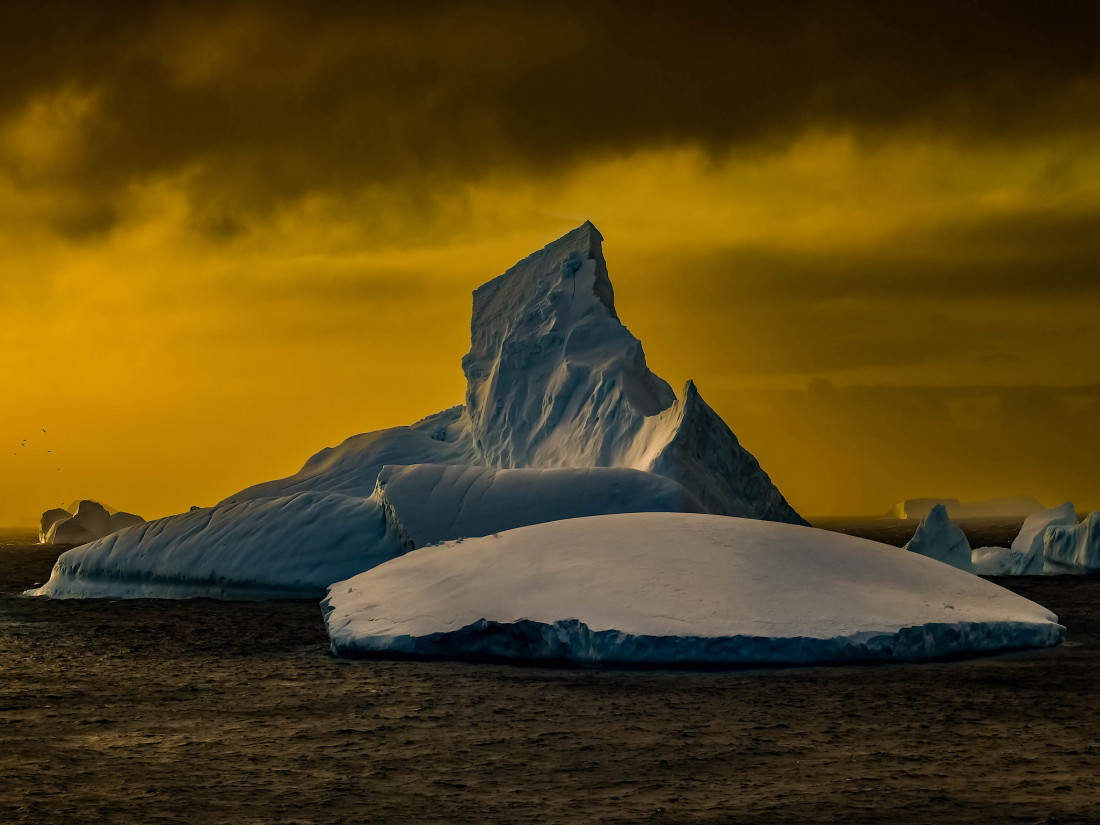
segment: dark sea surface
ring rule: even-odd
[[[47,579],[58,548],[14,544],[0,539],[0,823],[636,823],[1100,823],[1100,578],[996,579],[1000,583],[1053,609],[1068,628],[1067,642],[1057,648],[943,663],[701,672],[570,670],[448,663],[343,661],[330,656],[318,608],[314,602],[56,601],[18,597],[19,592]],[[913,523],[847,520],[820,525],[903,544]],[[1017,525],[965,525],[973,545],[1009,543]]]

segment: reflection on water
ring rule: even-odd
[[[38,542],[38,532],[26,528],[0,528],[0,547],[20,545],[35,544]]]

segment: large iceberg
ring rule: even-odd
[[[904,549],[936,560],[968,572],[972,570],[972,553],[966,536],[962,530],[950,521],[945,505],[937,502],[918,525],[914,535]]]
[[[322,606],[334,653],[347,656],[406,656],[558,662],[587,665],[628,664],[693,666],[916,660],[1059,643],[1065,631],[1049,611],[992,583],[924,557],[864,539],[795,525],[700,514],[641,513],[565,520],[516,529],[494,536],[420,549],[330,587]]]
[[[695,511],[805,524],[690,381],[679,400],[667,383],[648,370],[641,344],[618,319],[599,232],[587,222],[482,286],[474,293],[470,350],[461,363],[467,379],[465,403],[410,425],[354,436],[313,456],[293,476],[256,485],[229,496],[213,508],[174,516],[86,545],[76,555],[63,554],[41,595],[140,597],[320,595],[327,584],[431,541],[483,535],[541,521],[601,514],[645,511]]]
[[[1100,512],[1092,512],[1079,524],[1055,524],[1047,527],[1044,534],[1043,553],[1048,573],[1064,573],[1093,574],[1100,573]]]
[[[49,581],[30,595],[70,598],[186,598],[200,596],[219,598],[308,598],[323,593],[327,585],[399,555],[400,543],[393,537],[380,505],[375,500],[332,493],[304,492],[278,498],[254,499],[218,507],[193,509],[188,513],[147,522],[60,555]]]

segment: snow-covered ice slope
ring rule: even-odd
[[[972,571],[972,553],[967,539],[963,531],[949,520],[946,508],[942,503],[937,503],[918,525],[913,537],[904,548],[909,551],[932,558],[962,570]]]
[[[992,583],[924,557],[866,540],[801,526],[710,515],[645,513],[594,517],[539,524],[492,536],[417,550],[331,587],[322,605],[334,652],[350,656],[395,655],[569,662],[577,664],[718,665],[914,660],[1059,643],[1065,631],[1049,611]]]
[[[346,578],[403,552],[398,541],[389,533],[381,507],[373,500],[328,493],[300,493],[276,499],[256,499],[214,508],[206,508],[137,525],[60,555],[48,583],[28,595],[74,598],[185,598],[202,596],[220,598],[319,598],[331,581]]]
[[[590,221],[530,256],[474,292],[470,351],[461,362],[467,379],[466,410],[476,453],[483,463],[497,467],[625,467],[655,472],[681,483],[711,512],[804,524],[756,461],[689,383],[680,402],[667,383],[648,369],[641,344],[618,319],[602,249],[602,237]]]
[[[1100,512],[1091,512],[1079,525],[1052,525],[1047,528],[1044,535],[1043,555],[1046,562],[1047,573],[1064,573],[1093,574],[1100,573]]]
[[[461,407],[455,407],[424,419],[411,426],[398,427],[355,435],[333,448],[325,448],[310,458],[297,473],[286,478],[257,484],[228,497],[219,504],[232,503],[251,499],[280,497],[299,492],[335,492],[350,496],[369,497],[373,492],[379,472],[386,465],[429,463],[458,464],[472,461],[473,457]]]
[[[383,505],[393,530],[410,549],[461,538],[484,536],[526,525],[603,514],[645,512],[698,512],[702,508],[682,486],[664,476],[623,468],[494,469],[468,465],[421,465],[385,467],[379,476],[375,498]]]

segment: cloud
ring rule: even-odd
[[[58,221],[58,232],[79,235],[102,230],[117,212],[117,197],[132,181],[187,172],[190,195],[216,217],[208,221],[212,235],[232,236],[240,218],[316,192],[347,192],[397,179],[428,192],[510,167],[525,174],[561,170],[582,160],[690,143],[714,152],[773,150],[812,129],[851,131],[872,142],[902,132],[999,144],[1038,139],[1100,126],[1100,72],[1093,39],[1100,13],[1088,4],[1037,7],[1029,3],[858,4],[838,2],[736,3],[569,3],[537,8],[499,3],[326,3],[322,10],[301,4],[237,2],[150,6],[117,11],[117,4],[14,4],[0,36],[0,122],[23,125],[67,95],[96,102],[79,116],[79,146],[59,144],[47,124],[34,131],[35,161],[9,151],[0,166],[29,183],[78,185],[88,212]]]

